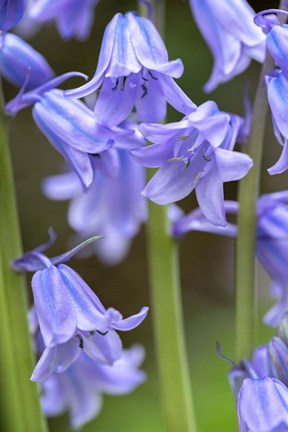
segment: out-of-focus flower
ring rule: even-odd
[[[4,32],[8,31],[13,27],[20,21],[24,14],[26,2],[26,0],[0,0],[0,30]]]
[[[96,169],[93,182],[87,191],[83,191],[80,181],[75,174],[71,172],[60,175],[48,177],[44,182],[44,192],[49,198],[58,200],[71,199],[68,214],[68,221],[70,225],[76,232],[80,239],[99,233],[103,234],[104,239],[90,246],[91,252],[95,251],[106,264],[114,265],[120,262],[128,252],[131,241],[138,231],[141,223],[145,222],[147,215],[145,198],[141,195],[145,182],[144,168],[138,164],[132,159],[127,150],[121,149],[115,149],[119,157],[119,172],[112,176],[106,175]]]
[[[220,84],[228,81],[245,70],[253,59],[262,62],[265,57],[265,36],[260,29],[255,25],[253,20],[255,13],[246,0],[219,0],[216,2],[212,0],[190,0],[191,8],[196,22],[203,37],[210,49],[214,59],[214,65],[212,73],[204,88],[206,92],[211,92]]]
[[[14,115],[22,109],[31,105],[33,106],[32,114],[37,125],[53,146],[67,161],[71,167],[76,172],[84,187],[88,187],[93,182],[93,166],[95,157],[115,144],[116,137],[133,133],[133,131],[116,127],[107,127],[100,124],[91,110],[81,101],[71,99],[64,96],[63,91],[54,88],[66,79],[79,74],[75,72],[72,72],[56,78],[29,92],[23,93],[22,89],[13,101],[10,101],[6,106],[6,110],[9,114]]]
[[[69,267],[62,263],[68,260],[76,253],[90,242],[99,239],[94,237],[68,252],[50,259],[42,253],[43,246],[25,254],[22,258],[13,261],[13,268],[19,271],[36,271],[32,279],[32,286],[36,313],[45,346],[51,348],[69,341],[77,335],[83,336],[83,332],[93,332],[98,331],[102,333],[112,330],[128,331],[141,323],[148,313],[148,307],[143,307],[139,313],[123,320],[121,313],[112,308],[106,310],[96,295],[78,274]]]
[[[94,18],[94,10],[100,0],[35,0],[31,5],[29,9],[29,16],[37,23],[43,23],[51,21],[55,21],[58,31],[64,40],[68,40],[75,38],[81,41],[87,39],[90,33]]]
[[[154,144],[132,151],[132,154],[139,163],[149,167],[161,167],[143,190],[144,196],[159,204],[169,204],[177,201],[185,197],[195,189],[198,202],[201,209],[208,221],[217,226],[225,226],[227,222],[225,216],[223,190],[223,183],[240,179],[248,172],[252,165],[252,159],[247,155],[232,151],[235,144],[241,123],[240,118],[219,111],[217,105],[209,100],[178,122],[164,125],[158,124],[140,124],[140,129],[144,136]]]
[[[142,347],[138,345],[134,345],[130,349],[124,350],[120,359],[116,361],[111,366],[98,364],[83,353],[71,367],[62,373],[53,373],[47,380],[41,384],[42,392],[42,405],[44,413],[48,416],[57,416],[68,410],[71,427],[76,428],[80,427],[98,415],[102,407],[102,394],[115,395],[123,395],[131,392],[144,382],[146,376],[144,372],[139,369],[144,357],[144,351]]]
[[[108,125],[117,125],[127,118],[135,105],[140,120],[147,122],[163,120],[166,114],[166,102],[170,103],[174,108],[183,113],[191,112],[195,106],[174,81],[172,77],[179,78],[183,72],[182,60],[168,61],[168,55],[163,40],[154,26],[148,19],[139,16],[134,13],[130,12],[124,15],[117,13],[106,28],[103,39],[97,68],[94,76],[91,81],[77,89],[65,92],[72,97],[83,97],[95,91],[102,85],[94,110],[99,122]]]
[[[271,291],[272,295],[278,300],[277,304],[268,312],[264,318],[265,323],[272,326],[278,326],[283,316],[288,310],[288,237],[288,209],[287,205],[288,199],[288,190],[264,195],[258,199],[256,212],[258,217],[256,253],[258,259],[272,280]],[[233,224],[229,223],[226,227],[222,228],[216,227],[207,221],[200,209],[196,209],[175,221],[172,228],[172,232],[176,237],[180,237],[185,233],[189,231],[203,231],[232,236],[237,236],[237,227]],[[224,207],[227,214],[237,214],[239,206],[237,202],[231,201],[224,201]]]
[[[17,36],[11,33],[1,36],[0,59],[0,74],[7,80],[18,87],[22,87],[25,82],[25,86],[29,90],[40,86],[53,78],[54,73],[44,57],[27,43]]]

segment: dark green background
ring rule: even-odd
[[[215,342],[220,340],[224,353],[233,358],[234,348],[233,266],[234,240],[205,234],[195,233],[186,236],[181,243],[181,271],[187,342],[199,432],[236,431],[236,420],[234,402],[226,377],[229,365],[217,357],[215,350]],[[58,234],[58,241],[51,251],[52,255],[64,251],[67,247],[69,237],[72,233],[66,222],[67,202],[49,202],[41,193],[41,182],[44,176],[61,172],[62,160],[49,144],[34,124],[29,109],[18,114],[10,123],[10,140],[12,149],[19,210],[24,249],[28,250],[46,240],[48,227],[53,226]],[[195,25],[187,1],[171,0],[167,3],[166,43],[170,59],[182,58],[185,68],[184,76],[177,81],[197,105],[211,98],[216,101],[222,110],[243,114],[243,86],[247,80],[251,80],[251,93],[253,96],[260,66],[254,63],[246,72],[229,83],[221,86],[212,95],[205,95],[201,89],[211,73],[212,58]],[[120,397],[105,397],[104,407],[99,417],[82,431],[115,432],[158,432],[162,431],[161,415],[155,356],[153,346],[152,322],[154,312],[151,308],[148,319],[135,331],[122,335],[126,347],[138,341],[146,347],[147,353],[144,368],[148,376],[147,382],[131,395]],[[95,290],[105,305],[117,308],[125,315],[133,314],[143,305],[149,305],[148,279],[146,260],[145,229],[135,240],[127,260],[114,268],[104,266],[95,257],[83,260],[71,259],[71,264]],[[104,28],[115,13],[137,8],[137,1],[115,0],[101,0],[96,10],[93,32],[86,43],[74,42],[64,43],[53,26],[46,26],[30,41],[33,46],[45,55],[57,74],[72,70],[82,71],[90,76],[94,73]],[[261,191],[266,192],[286,188],[287,175],[272,177],[268,175],[266,169],[276,161],[281,149],[272,135],[270,120],[268,118]],[[268,282],[261,270],[258,278],[259,304],[259,342],[264,342],[273,331],[264,329],[261,324],[261,317],[271,302],[267,300]],[[51,421],[51,430],[65,432],[67,423],[67,417]],[[225,189],[226,198],[236,199],[236,184],[229,184]],[[183,206],[188,212],[197,204],[193,195],[183,201]],[[257,8],[276,7],[276,2],[255,2],[253,7]],[[16,93],[8,84],[5,88],[7,101]],[[182,117],[170,109],[168,120],[176,120]],[[70,88],[82,82],[75,80],[64,85]]]

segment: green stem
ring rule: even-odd
[[[239,197],[240,208],[238,218],[238,236],[236,250],[236,355],[238,360],[250,357],[255,344],[256,309],[255,286],[255,252],[257,220],[256,213],[256,204],[260,189],[261,166],[263,149],[263,145],[268,105],[267,92],[265,82],[265,75],[269,74],[273,68],[274,64],[272,58],[268,52],[262,68],[254,103],[253,110],[253,117],[250,136],[245,149],[252,158],[254,163],[253,167],[246,177],[240,182]],[[284,8],[284,2],[282,1],[279,6]]]
[[[30,378],[34,365],[33,353],[27,318],[27,301],[24,280],[23,276],[15,273],[9,266],[12,259],[21,255],[19,227],[16,208],[14,187],[7,136],[7,124],[2,105],[0,116],[0,170],[1,174],[0,193],[1,210],[0,215],[0,310],[1,336],[1,353],[0,366],[2,399],[1,400],[1,413],[2,429],[6,432],[43,432],[47,431],[40,404],[39,392],[36,384],[31,382]]]
[[[178,252],[177,244],[169,234],[169,223],[167,215],[167,207],[149,202],[149,218],[147,232],[150,283],[153,319],[160,380],[160,387],[166,432],[173,432],[177,431],[186,432],[196,432],[196,425],[191,390],[190,380],[185,343],[184,326],[182,312]],[[153,21],[162,35],[164,31],[165,0],[150,0],[153,12]],[[145,15],[142,4],[140,11]]]

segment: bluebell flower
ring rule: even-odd
[[[261,196],[258,200],[256,209],[258,218],[257,229],[256,255],[259,261],[272,280],[271,291],[272,296],[277,299],[276,305],[268,312],[264,318],[265,323],[272,326],[278,326],[283,316],[288,310],[288,239],[287,235],[288,229],[288,191],[283,191]],[[188,231],[203,231],[237,237],[237,228],[234,224],[230,223],[225,227],[215,227],[205,218],[201,209],[196,209],[175,221],[172,228],[172,232],[176,237],[180,237]],[[225,213],[236,215],[238,212],[239,206],[237,202],[231,201],[224,201]]]
[[[248,172],[252,165],[252,159],[247,155],[232,151],[241,126],[241,121],[239,117],[220,112],[216,104],[209,100],[178,122],[164,125],[158,124],[140,124],[140,129],[144,136],[155,144],[137,149],[131,153],[139,163],[152,168],[161,167],[145,187],[142,194],[158,204],[169,204],[177,201],[185,197],[195,189],[198,202],[201,209],[208,221],[217,226],[225,226],[227,222],[225,216],[223,190],[223,183],[240,179]]]
[[[26,0],[0,0],[0,31],[6,32],[15,26],[22,18],[24,14],[25,10]]]
[[[229,380],[237,402],[239,426],[241,432],[283,432],[287,429],[288,423],[288,389],[286,385],[287,381],[286,373],[287,367],[285,363],[287,359],[287,347],[283,341],[278,337],[273,337],[269,344],[258,347],[254,352],[251,361],[245,359],[241,361],[239,365],[234,365],[229,373]]]
[[[113,395],[123,395],[131,392],[144,382],[146,377],[144,371],[138,370],[144,358],[144,349],[139,345],[135,345],[125,351],[124,349],[120,359],[110,366],[98,364],[83,353],[74,364],[63,373],[54,373],[47,380],[41,384],[42,392],[42,407],[44,412],[48,417],[59,415],[66,411],[69,413],[70,425],[74,429],[82,426],[98,415],[102,407],[102,394]]]
[[[96,242],[90,246],[90,252],[96,252],[102,261],[110,265],[114,265],[120,262],[127,255],[132,239],[138,233],[141,223],[146,221],[147,216],[146,199],[140,194],[145,184],[145,175],[144,168],[135,162],[128,152],[127,148],[120,147],[119,139],[114,148],[102,153],[100,158],[96,159],[94,178],[92,183],[88,190],[84,191],[75,173],[71,172],[46,178],[43,185],[44,192],[49,198],[58,200],[71,199],[68,212],[68,223],[75,231],[80,239],[86,238],[100,232],[105,238],[100,242]],[[112,172],[107,171],[106,167],[112,168]],[[135,142],[129,138],[128,143]],[[110,157],[116,156],[116,160]],[[108,157],[108,162],[104,160]]]
[[[288,391],[287,387],[275,378],[266,377],[261,379],[245,379],[238,396],[238,416],[240,432],[285,432],[288,427]]]
[[[18,87],[22,87],[25,82],[25,86],[29,90],[42,85],[53,78],[54,74],[53,71],[43,56],[22,39],[12,33],[8,33],[1,37],[0,58],[0,74],[7,80]]]
[[[99,122],[108,125],[117,125],[127,118],[135,105],[140,120],[147,122],[163,120],[166,114],[166,101],[179,111],[185,114],[191,111],[195,106],[174,81],[172,77],[177,78],[181,76],[183,72],[182,60],[168,61],[168,55],[163,40],[154,26],[148,19],[139,16],[134,13],[130,12],[124,15],[117,13],[108,25],[105,31],[100,52],[98,65],[94,76],[91,81],[77,89],[68,91],[67,95],[80,98],[93,92],[101,87],[94,110]]]
[[[42,23],[51,21],[55,21],[58,31],[64,40],[68,40],[72,38],[75,38],[81,41],[85,40],[89,36],[93,22],[94,16],[94,10],[100,0],[41,0],[34,1],[29,10],[29,16],[37,23]]]
[[[148,313],[148,307],[143,307],[139,313],[123,320],[121,313],[112,308],[106,310],[96,295],[76,272],[63,263],[89,243],[99,238],[94,237],[68,252],[50,259],[42,253],[46,245],[39,247],[13,262],[14,269],[21,271],[36,271],[32,279],[32,287],[36,313],[45,347],[52,348],[59,344],[63,344],[69,341],[75,336],[84,332],[93,332],[98,331],[102,333],[112,330],[128,331],[141,323]]]
[[[211,92],[220,84],[228,81],[245,70],[253,59],[262,62],[265,57],[265,36],[260,29],[254,24],[253,20],[255,13],[246,0],[229,0],[231,1],[220,0],[216,2],[212,0],[190,0],[191,8],[198,27],[212,54],[214,59],[214,65],[212,73],[204,88],[206,92]]]
[[[93,182],[93,167],[94,159],[102,152],[114,145],[116,137],[123,135],[127,136],[134,131],[114,127],[107,127],[100,124],[92,111],[81,101],[71,99],[64,96],[63,91],[54,88],[66,79],[77,74],[72,72],[56,78],[29,92],[25,93],[21,90],[17,96],[6,105],[6,110],[10,115],[14,115],[22,109],[31,105],[33,106],[32,112],[34,120],[39,128],[44,134],[53,146],[67,161],[71,167],[76,172],[84,187],[88,187]]]

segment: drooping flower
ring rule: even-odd
[[[72,38],[75,38],[81,41],[87,39],[90,33],[94,18],[94,10],[100,0],[35,0],[29,10],[29,16],[36,22],[43,23],[51,21],[55,21],[58,31],[64,40],[68,40]]]
[[[36,313],[45,347],[52,348],[59,344],[64,344],[77,335],[83,336],[83,332],[93,332],[98,331],[102,333],[112,330],[128,331],[141,323],[148,313],[148,307],[143,307],[139,313],[123,320],[121,313],[112,308],[106,310],[96,295],[76,272],[63,263],[89,243],[99,238],[94,237],[68,252],[50,259],[42,253],[46,245],[39,247],[13,262],[13,268],[19,271],[36,271],[32,279],[32,287]]]
[[[124,350],[120,359],[116,361],[111,366],[98,364],[83,353],[71,367],[62,373],[53,373],[47,380],[41,384],[42,392],[42,407],[44,412],[48,417],[60,415],[67,410],[69,413],[70,425],[74,428],[80,427],[98,415],[102,407],[102,394],[113,395],[122,395],[130,393],[145,381],[145,373],[139,369],[144,357],[144,351],[142,347],[138,345],[134,345],[130,349]]]
[[[97,233],[103,234],[104,239],[91,245],[90,250],[97,253],[105,263],[112,265],[119,263],[127,255],[132,238],[137,234],[141,223],[145,222],[147,217],[146,200],[141,194],[145,183],[145,175],[144,168],[135,162],[128,152],[127,146],[130,142],[135,149],[137,143],[129,135],[125,149],[118,140],[113,149],[108,151],[117,157],[116,161],[109,159],[107,164],[103,160],[108,156],[106,151],[96,160],[97,164],[102,160],[104,167],[108,166],[112,172],[103,171],[100,166],[96,166],[93,182],[87,191],[83,191],[81,184],[75,173],[71,172],[60,175],[48,177],[43,184],[44,192],[49,198],[58,200],[71,199],[68,212],[68,222],[75,231],[80,239],[86,238]]]
[[[285,362],[287,359],[287,347],[284,342],[278,337],[273,337],[269,344],[261,346],[255,350],[251,361],[245,359],[241,361],[239,365],[234,365],[229,373],[229,380],[237,402],[239,427],[241,432],[284,432],[288,426],[288,399],[287,376],[285,376],[287,369]]]
[[[4,32],[8,31],[12,28],[20,21],[24,14],[26,2],[26,0],[0,0],[0,30]]]
[[[253,20],[255,13],[246,0],[219,0],[216,2],[212,0],[190,0],[191,8],[196,22],[203,37],[210,49],[214,59],[214,64],[212,73],[204,88],[206,92],[211,92],[220,84],[228,81],[245,70],[253,59],[262,62],[265,57],[265,36],[260,29],[255,25]]]
[[[132,151],[132,154],[139,163],[149,167],[161,167],[146,186],[143,192],[144,196],[159,204],[169,204],[177,201],[185,197],[195,189],[198,202],[201,209],[208,221],[217,226],[225,226],[227,222],[225,216],[223,190],[223,182],[237,180],[241,178],[248,172],[252,165],[252,159],[247,155],[232,151],[236,141],[241,125],[240,117],[230,115],[219,111],[217,105],[209,100],[178,122],[164,125],[158,124],[140,124],[140,129],[144,136],[154,144]]]
[[[7,80],[18,87],[22,87],[25,82],[26,89],[30,90],[39,86],[40,86],[53,78],[54,73],[44,57],[22,39],[11,33],[1,36],[0,59],[0,74]]]
[[[265,323],[272,326],[278,326],[283,316],[288,310],[288,239],[287,235],[288,229],[288,191],[282,191],[261,196],[258,200],[256,209],[258,218],[257,229],[256,255],[259,261],[272,280],[271,291],[272,296],[278,300],[277,304],[268,312],[264,318]],[[196,209],[175,221],[172,228],[172,232],[176,237],[180,237],[188,231],[203,231],[232,236],[233,237],[237,236],[237,226],[230,223],[224,228],[215,227],[205,218],[201,209]],[[233,201],[225,201],[224,207],[227,214],[237,214],[239,207],[238,203]]]
[[[238,415],[240,432],[285,432],[288,427],[288,388],[276,379],[267,377],[262,379],[245,379],[241,388],[238,398]]]
[[[77,89],[66,92],[69,96],[78,98],[88,95],[101,87],[94,110],[99,122],[108,125],[117,125],[128,117],[135,105],[140,120],[147,122],[164,120],[166,112],[166,101],[179,111],[185,114],[191,111],[195,106],[174,81],[172,77],[177,78],[181,76],[183,72],[182,60],[168,61],[168,55],[162,39],[152,22],[131,12],[124,15],[117,13],[108,25],[105,31],[100,52],[98,65],[94,76],[91,81]]]
[[[76,172],[84,187],[88,187],[93,182],[93,167],[95,156],[113,146],[117,136],[133,134],[133,131],[116,127],[107,127],[100,124],[91,110],[81,101],[71,99],[64,96],[63,91],[54,88],[66,79],[79,74],[72,72],[56,78],[29,92],[24,93],[20,91],[16,98],[9,102],[6,106],[6,110],[9,114],[14,115],[23,108],[33,105],[32,114],[37,125],[53,146],[67,161],[71,167]]]

